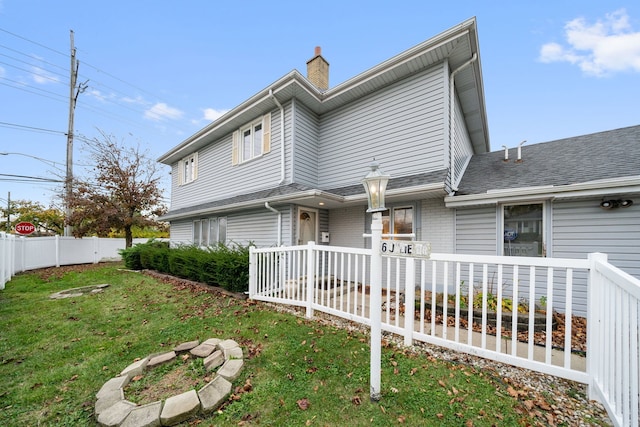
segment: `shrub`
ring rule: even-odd
[[[133,269],[152,269],[178,277],[222,287],[233,292],[243,292],[248,290],[249,274],[249,247],[236,244],[229,246],[221,245],[204,248],[186,245],[170,248],[167,242],[150,241],[144,244],[138,244],[131,248],[120,251],[127,267]]]

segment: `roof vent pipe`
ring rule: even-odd
[[[503,145],[502,146],[504,150],[504,161],[507,162],[508,160],[508,150],[507,146]]]
[[[526,143],[526,140],[524,140],[518,144],[517,151],[517,162],[522,162],[522,160],[521,149],[523,144]]]

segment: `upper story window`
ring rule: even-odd
[[[194,153],[179,161],[178,170],[179,168],[179,185],[186,184],[193,181],[197,178],[198,164],[198,154]]]
[[[232,161],[233,165],[245,162],[270,152],[270,138],[271,114],[269,113],[256,120],[243,126],[233,134],[233,140]]]
[[[544,236],[544,211],[542,203],[529,204],[503,205],[502,209],[503,215],[503,254],[506,256],[518,256],[541,257],[546,256],[546,252]]]

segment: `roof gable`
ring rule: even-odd
[[[256,117],[276,107],[274,96],[282,105],[294,97],[315,113],[320,114],[331,111],[444,61],[448,61],[450,69],[455,69],[467,61],[475,54],[478,58],[470,67],[466,67],[456,75],[456,85],[470,136],[476,152],[484,152],[489,150],[488,132],[475,17],[456,26],[417,45],[382,63],[332,88],[323,91],[318,89],[295,69],[190,137],[160,157],[157,161],[170,165],[183,157],[221,138]]]

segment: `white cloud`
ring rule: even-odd
[[[205,120],[210,121],[214,121],[229,111],[230,110],[218,110],[211,108],[205,108],[207,109],[203,109],[204,119]]]
[[[564,27],[567,46],[556,43],[547,43],[541,47],[539,60],[546,63],[559,62],[568,62],[578,66],[586,75],[603,76],[625,71],[640,72],[640,31],[634,32],[629,22],[629,17],[623,8],[610,14],[606,14],[604,19],[600,19],[591,25],[583,18],[577,18],[568,22]]]
[[[31,76],[34,82],[41,84],[55,83],[59,82],[59,78],[52,74],[42,68],[35,66],[31,66]]]
[[[178,119],[182,117],[184,113],[180,110],[169,106],[165,103],[157,103],[149,109],[144,112],[144,117],[150,120],[157,121],[161,121],[167,119]]]

